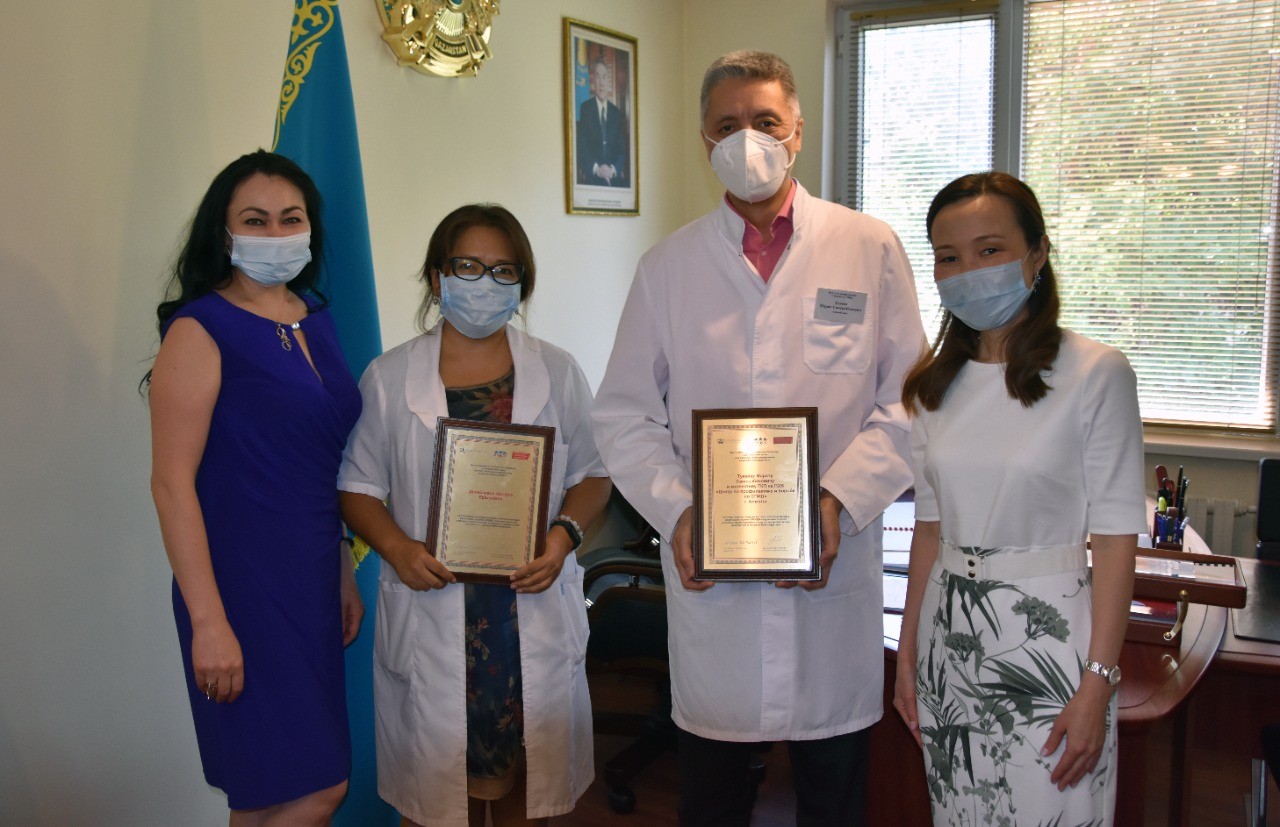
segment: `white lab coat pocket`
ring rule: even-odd
[[[871,362],[871,349],[866,346],[872,326],[872,307],[869,299],[862,321],[858,323],[842,323],[815,318],[815,296],[802,297],[802,322],[803,354],[806,365],[817,374],[858,374],[866,372]]]
[[[383,670],[399,680],[408,681],[413,654],[419,644],[414,606],[416,593],[405,585],[380,580],[374,651],[375,661]]]
[[[574,560],[570,559],[566,563],[553,589],[559,589],[560,603],[566,635],[566,651],[571,665],[581,664],[585,658],[589,632],[588,628],[583,590],[583,571]]]

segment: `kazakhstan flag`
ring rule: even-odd
[[[356,123],[344,40],[337,0],[296,0],[276,120],[273,150],[294,160],[312,177],[323,197],[322,219],[326,232],[320,288],[328,298],[343,350],[353,374],[358,378],[381,349],[371,251]],[[361,633],[346,651],[346,684],[353,752],[349,791],[333,822],[337,825],[398,825],[397,813],[377,796],[372,687],[373,620],[377,598],[377,566],[370,564],[357,567],[356,577],[366,611]]]

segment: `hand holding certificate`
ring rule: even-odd
[[[436,451],[426,543],[427,549],[462,581],[507,583],[509,575],[542,554],[547,526],[546,504],[548,499],[555,428],[550,427],[511,425],[442,418],[438,420]]]
[[[820,580],[817,455],[817,408],[693,410],[694,482],[694,519],[693,548],[695,580],[775,581]]]

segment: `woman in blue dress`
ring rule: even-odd
[[[165,549],[174,572],[174,613],[205,780],[227,793],[231,824],[326,824],[345,793],[350,767],[350,743],[344,691],[343,647],[356,636],[363,612],[348,554],[342,553],[335,484],[343,447],[362,405],[322,296],[315,290],[323,241],[318,190],[301,168],[282,156],[260,151],[240,157],[214,178],[197,211],[173,274],[169,298],[158,307],[162,343],[149,378],[153,452],[152,489]]]

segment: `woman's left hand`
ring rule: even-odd
[[[572,540],[564,529],[559,526],[553,526],[546,536],[544,554],[513,573],[510,577],[512,587],[519,593],[540,593],[549,588],[558,577],[568,554],[572,552]]]
[[[1112,690],[1103,680],[1087,673],[1084,677],[1082,685],[1055,720],[1049,736],[1042,750],[1042,756],[1047,757],[1057,751],[1065,735],[1066,745],[1061,757],[1051,774],[1051,781],[1061,790],[1074,786],[1086,775],[1094,771],[1100,759],[1106,736],[1106,716]]]
[[[341,545],[341,552],[347,558],[344,562],[340,588],[340,597],[344,647],[350,645],[358,635],[365,610],[354,575],[353,565],[350,561],[351,549],[345,540]]]

